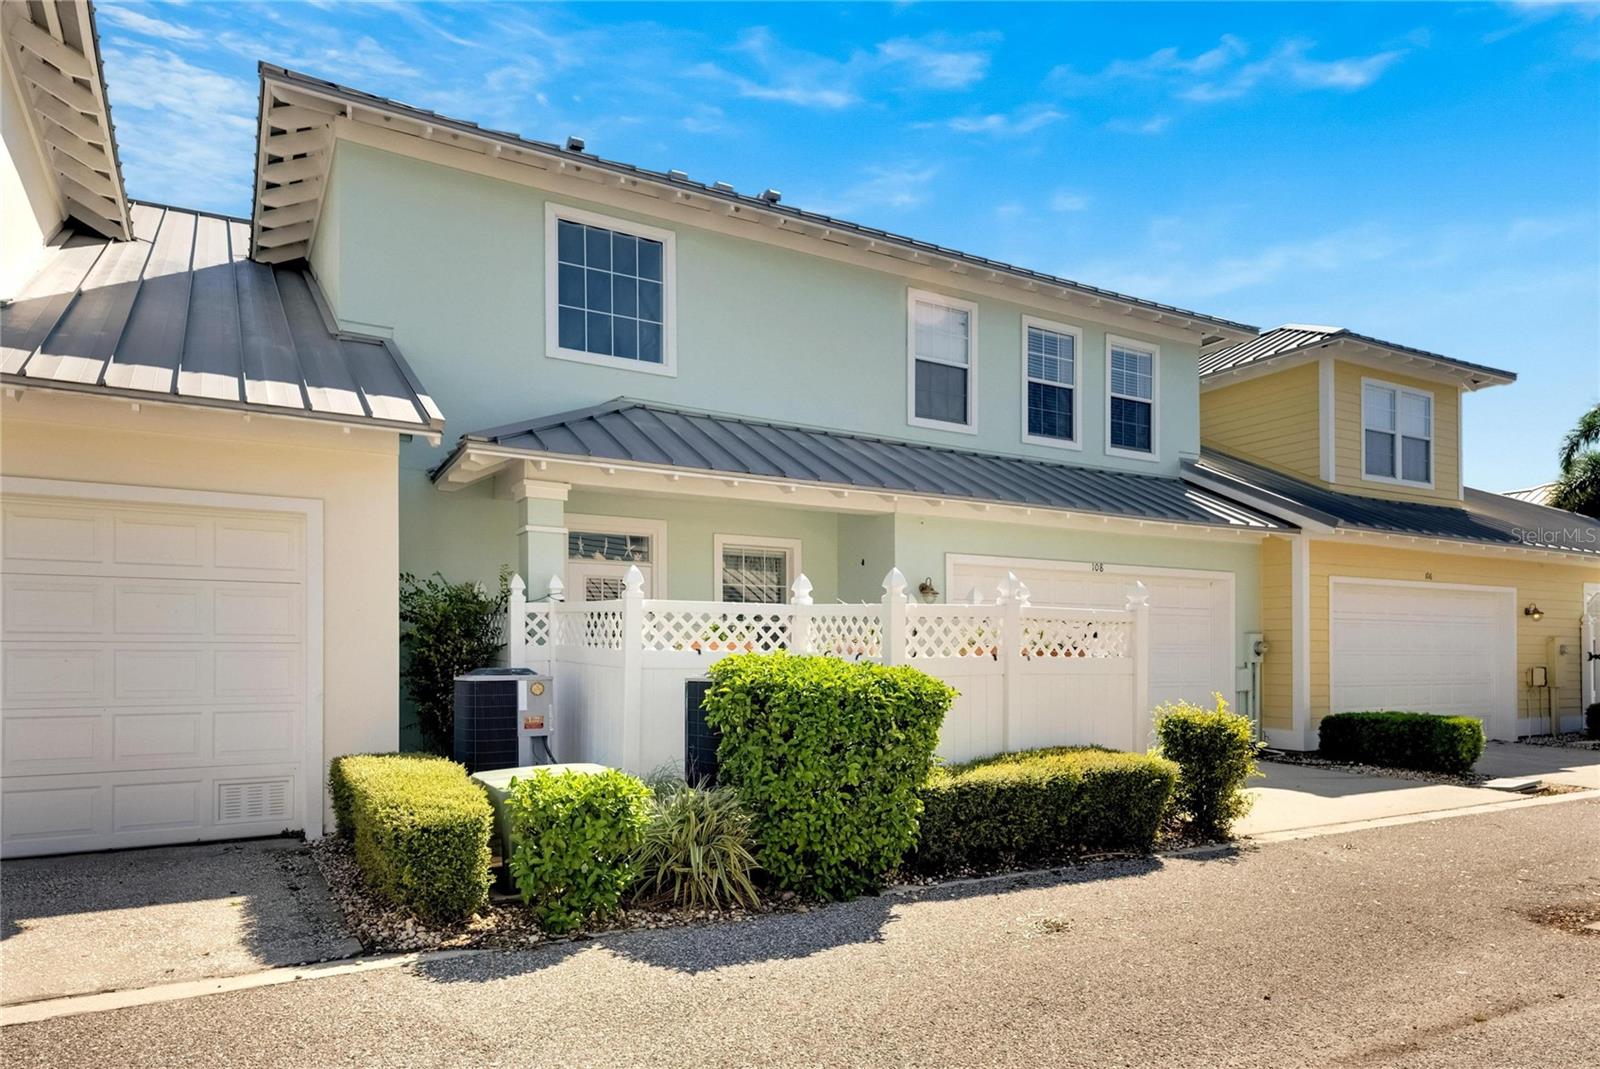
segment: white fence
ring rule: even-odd
[[[806,576],[797,578],[789,605],[647,599],[643,595],[643,576],[630,568],[620,600],[568,604],[560,601],[560,581],[551,580],[551,600],[529,604],[521,577],[513,577],[507,630],[509,664],[543,670],[554,677],[554,746],[558,760],[595,762],[642,774],[684,762],[685,683],[730,653],[780,650],[916,667],[945,681],[960,692],[942,727],[939,753],[950,761],[1041,746],[1094,744],[1141,751],[1150,744],[1148,599],[1142,583],[1131,585],[1125,610],[1031,606],[1027,588],[1012,575],[1000,585],[995,602],[925,605],[907,601],[905,578],[893,568],[881,603],[814,605]]]

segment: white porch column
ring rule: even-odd
[[[496,477],[496,496],[507,497],[518,503],[517,529],[518,549],[517,572],[525,577],[560,576],[565,574],[567,539],[564,512],[570,484],[526,477],[533,468],[526,464],[521,467],[512,467]]]

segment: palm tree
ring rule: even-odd
[[[1559,454],[1560,474],[1552,489],[1550,504],[1554,507],[1600,519],[1600,447],[1600,402],[1581,415],[1575,427],[1564,438]]]

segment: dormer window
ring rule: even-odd
[[[1368,480],[1431,486],[1433,481],[1433,399],[1431,394],[1384,383],[1364,379],[1362,397],[1363,441],[1363,475]]]

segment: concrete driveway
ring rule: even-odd
[[[6,861],[0,869],[0,1000],[9,1005],[45,998],[247,973],[269,966],[298,964],[356,954],[360,945],[349,936],[305,845],[297,840],[275,839]]]
[[[1580,749],[1565,747],[1531,745],[1523,743],[1489,742],[1474,771],[1493,777],[1540,778],[1544,781],[1600,790],[1600,750]]]

